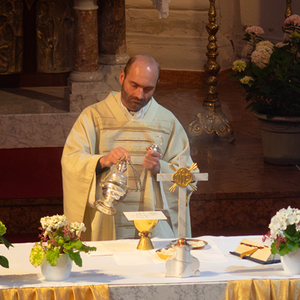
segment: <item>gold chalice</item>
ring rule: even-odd
[[[134,224],[136,228],[139,232],[140,239],[138,244],[137,247],[138,250],[149,250],[154,249],[151,239],[150,240],[151,235],[151,231],[154,229],[158,222],[158,220],[134,220]]]

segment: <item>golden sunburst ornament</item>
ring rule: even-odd
[[[193,189],[191,190],[195,191],[198,189],[197,188],[194,184],[190,183],[193,181],[193,176],[191,173],[191,171],[197,168],[197,163],[193,163],[189,169],[188,169],[184,167],[180,167],[177,171],[174,165],[172,164],[169,165],[169,168],[175,172],[172,177],[172,182],[174,182],[174,184],[169,188],[170,192],[174,192],[176,188],[177,185],[181,187],[187,187],[188,185]]]

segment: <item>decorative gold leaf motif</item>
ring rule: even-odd
[[[189,184],[193,191],[196,191],[197,189],[197,187],[193,184],[191,183]]]
[[[177,171],[177,170],[173,164],[171,164],[170,163],[169,168],[175,172]]]
[[[197,168],[197,163],[193,163],[189,169],[189,171],[191,171]]]
[[[169,189],[170,192],[174,192],[176,188],[177,184],[176,183],[172,185]]]

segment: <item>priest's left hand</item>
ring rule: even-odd
[[[154,150],[149,150],[148,146],[146,149],[147,151],[143,162],[143,166],[150,171],[151,171],[152,174],[155,175],[160,172],[160,162],[159,162],[161,155],[160,153]]]

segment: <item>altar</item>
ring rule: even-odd
[[[69,279],[62,281],[44,281],[39,268],[35,268],[30,264],[29,259],[32,243],[25,243],[15,244],[13,248],[6,249],[4,245],[0,245],[0,253],[8,258],[10,265],[10,269],[0,268],[0,299],[111,299],[227,299],[236,299],[233,292],[243,287],[243,299],[250,299],[250,295],[264,293],[273,299],[280,299],[280,291],[276,286],[284,287],[281,292],[284,293],[284,299],[298,299],[300,292],[292,287],[299,284],[299,276],[290,276],[284,272],[281,263],[264,265],[232,255],[229,251],[234,251],[245,236],[228,237],[218,236],[203,236],[198,238],[207,242],[204,249],[192,250],[191,254],[200,260],[200,276],[183,278],[165,277],[165,261],[157,257],[156,250],[168,246],[172,240],[153,238],[152,241],[155,249],[146,251],[135,249],[139,240],[124,240],[93,242],[88,243],[97,247],[97,251],[90,254],[82,254],[83,265],[82,269],[74,264]],[[261,236],[248,236],[245,238],[261,243]],[[102,289],[107,289],[107,293],[100,296]],[[291,293],[289,298],[287,291]],[[249,293],[249,298],[245,297]]]

